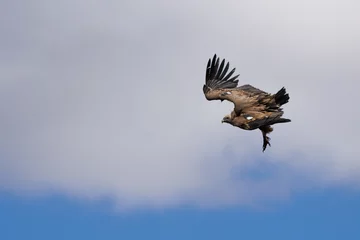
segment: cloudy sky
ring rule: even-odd
[[[187,205],[198,208],[219,208],[233,206],[249,206],[262,207],[265,202],[290,202],[294,195],[316,189],[329,189],[337,187],[358,191],[360,186],[359,135],[360,109],[357,105],[360,70],[359,65],[360,59],[359,2],[350,0],[254,1],[126,1],[45,0],[21,1],[2,0],[0,11],[0,110],[2,114],[0,121],[0,188],[6,193],[40,198],[54,194],[85,200],[111,199],[118,210],[165,208],[174,208]],[[260,131],[244,131],[222,123],[221,118],[232,110],[232,104],[225,102],[207,102],[202,92],[206,63],[216,53],[221,58],[225,58],[240,76],[240,84],[249,84],[272,93],[285,86],[290,95],[290,102],[284,106],[286,117],[291,119],[292,123],[277,125],[271,136],[272,147],[261,153],[262,140]]]

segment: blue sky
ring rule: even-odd
[[[1,227],[0,238],[4,240],[21,239],[55,239],[86,239],[90,240],[111,239],[211,239],[275,239],[280,240],[295,239],[325,239],[329,240],[346,239],[360,239],[360,233],[359,225],[360,219],[360,194],[355,192],[332,189],[320,191],[310,191],[305,194],[294,195],[290,201],[284,203],[268,206],[266,210],[258,210],[235,207],[212,210],[202,210],[191,208],[181,208],[143,211],[132,213],[117,213],[112,210],[110,202],[97,202],[89,203],[68,199],[61,196],[36,199],[26,199],[2,192],[0,196],[0,223]]]

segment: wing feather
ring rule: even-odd
[[[237,79],[240,74],[237,75],[229,79],[228,81],[232,82],[233,81]]]
[[[268,96],[268,93],[252,86],[253,85],[247,84],[242,86],[241,86],[236,89],[238,89],[248,92],[254,93],[257,94],[267,94]]]
[[[216,59],[216,55],[214,55],[211,66],[211,70],[210,74],[209,79],[214,79],[215,76],[217,72],[217,68],[216,64],[217,65],[216,63],[218,63],[218,60]]]
[[[209,79],[210,74],[211,70],[211,66],[210,68],[211,64],[211,59],[209,59],[207,64],[206,73],[206,79]]]
[[[246,123],[249,125],[250,129],[254,129],[258,128],[262,126],[273,125],[273,124],[289,122],[291,121],[290,119],[282,118],[283,112],[279,112],[273,113],[275,112],[268,112],[270,113],[260,114],[250,114],[250,116],[252,115],[255,119]],[[242,114],[244,115],[244,116],[248,114],[246,112]]]
[[[206,75],[205,84],[203,88],[204,94],[207,94],[209,91],[217,89],[232,88],[236,88],[239,80],[236,78],[240,75],[230,78],[233,74],[235,72],[235,68],[230,72],[227,75],[227,72],[229,68],[229,63],[228,61],[224,69],[225,61],[225,59],[222,60],[220,64],[219,65],[220,59],[216,56],[218,55],[214,54],[213,58],[209,60],[207,64]],[[224,78],[225,74],[227,76]]]
[[[229,61],[226,65],[225,69],[224,70],[219,77],[219,79],[223,79],[229,68]]]
[[[225,59],[223,59],[221,63],[216,76],[215,75],[215,79],[222,79],[220,78],[219,78],[221,73],[222,73],[224,67],[225,61]]]
[[[232,75],[235,71],[236,69],[237,68],[233,68],[223,80],[223,81],[227,81]]]

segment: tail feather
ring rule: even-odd
[[[272,113],[267,119],[266,117],[266,122],[264,122],[263,126],[276,124],[280,123],[284,123],[291,122],[291,120],[286,118],[282,118],[283,112],[274,112],[276,113]]]
[[[275,102],[281,106],[282,105],[286,104],[289,100],[289,98],[290,98],[288,93],[286,93],[286,89],[284,87],[280,89],[275,95]]]
[[[291,122],[291,120],[289,119],[284,118],[280,118],[278,119],[273,123],[271,124],[282,123]]]

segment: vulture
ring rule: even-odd
[[[233,68],[229,73],[229,62],[225,63],[225,58],[221,62],[215,53],[212,59],[210,58],[207,64],[205,80],[203,91],[206,99],[210,101],[214,100],[227,101],[231,102],[235,105],[233,111],[222,119],[222,123],[227,123],[245,130],[253,130],[258,129],[262,132],[263,142],[262,150],[265,151],[267,145],[271,146],[270,138],[266,135],[273,131],[272,124],[291,122],[291,120],[282,117],[283,113],[281,106],[285,104],[289,101],[289,95],[283,86],[276,94],[271,94],[254,87],[248,84],[244,85],[238,87],[238,75],[233,76],[236,68]]]

